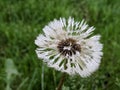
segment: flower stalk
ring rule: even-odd
[[[66,74],[64,72],[63,74],[58,85],[57,90],[62,90],[62,88],[65,78]]]

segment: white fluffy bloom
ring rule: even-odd
[[[103,46],[102,45],[99,41],[100,39],[100,35],[98,35],[92,36],[92,32],[93,32],[95,28],[93,27],[88,27],[88,26],[84,20],[80,22],[75,22],[73,18],[70,17],[68,20],[63,19],[65,18],[60,18],[60,20],[55,20],[51,22],[43,28],[44,34],[40,34],[35,41],[35,43],[39,48],[36,49],[36,51],[38,58],[40,58],[50,67],[52,67],[59,71],[65,72],[71,75],[79,74],[81,77],[85,77],[91,75],[94,71],[98,69],[101,59],[102,53],[103,55],[102,50],[101,52]]]

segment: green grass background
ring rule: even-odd
[[[120,0],[0,0],[0,90],[55,90],[59,82],[62,73],[50,68],[43,64],[41,60],[38,59],[36,55],[35,50],[37,46],[35,46],[34,41],[40,32],[42,34],[42,29],[47,23],[55,18],[60,19],[58,18],[63,17],[67,18],[70,16],[75,18],[75,20],[80,21],[85,18],[89,25],[96,27],[95,34],[101,34],[101,41],[104,45],[103,53],[104,53],[99,70],[87,78],[82,78],[79,76],[74,76],[74,77],[67,75],[63,88],[63,90],[120,90]]]

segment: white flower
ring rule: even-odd
[[[43,28],[44,34],[40,34],[35,41],[35,43],[39,48],[36,49],[36,51],[38,58],[40,58],[50,67],[52,67],[59,71],[65,72],[71,75],[79,74],[81,77],[85,77],[91,75],[94,71],[98,69],[101,59],[102,53],[103,55],[102,50],[101,52],[103,46],[102,45],[99,41],[100,37],[100,35],[91,36],[95,28],[93,27],[88,27],[88,26],[84,20],[80,22],[75,22],[73,18],[70,17],[67,22],[64,18],[60,18],[60,20],[55,20],[51,22]]]

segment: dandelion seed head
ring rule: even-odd
[[[38,47],[36,50],[36,51],[38,58],[42,59],[48,66],[49,67],[51,67],[59,71],[64,72],[65,72],[71,75],[75,75],[77,74],[81,76],[82,77],[86,77],[90,75],[97,70],[100,64],[102,55],[102,49],[103,45],[100,42],[100,35],[92,35],[92,34],[95,29],[94,27],[89,27],[83,19],[81,22],[75,22],[73,18],[70,17],[67,21],[65,18],[60,18],[60,20],[56,20],[52,21],[47,25],[43,28],[43,30],[44,34],[41,34],[36,38],[35,43]]]

